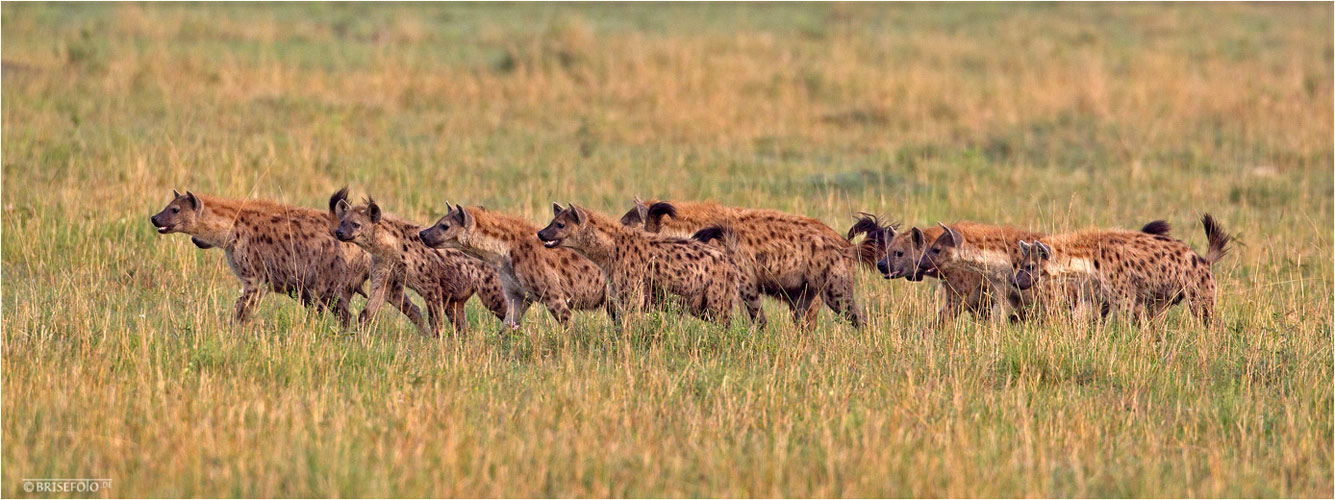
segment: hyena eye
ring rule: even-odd
[[[555,226],[559,229],[563,229],[565,228],[565,224],[564,223],[558,222]]]
[[[172,209],[172,213],[178,213],[180,212],[180,208],[178,207],[173,207]]]
[[[932,254],[939,254],[940,250],[939,248],[933,248],[931,251]]]
[[[903,255],[903,251],[898,250],[894,252],[895,257],[902,257]]]

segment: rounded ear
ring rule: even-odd
[[[179,198],[182,195],[175,189],[173,189],[172,194],[173,199]]]
[[[639,217],[642,222],[648,220],[648,207],[641,201],[637,197],[635,206],[635,210]]]
[[[456,205],[457,210],[460,214],[460,221],[465,228],[472,228],[475,224],[475,220],[471,213],[468,212],[464,207],[460,205]]]
[[[912,242],[915,247],[921,247],[925,245],[925,236],[921,229],[917,227],[912,227],[910,230],[910,238]]]
[[[1050,258],[1052,254],[1051,248],[1046,244],[1042,242],[1036,241],[1035,246],[1039,250],[1041,258]]]
[[[560,203],[553,202],[553,206],[552,207],[554,216],[560,215],[564,210],[559,204]]]
[[[1022,256],[1028,256],[1032,245],[1025,241],[1021,240],[1019,243],[1019,247],[1021,251]]]
[[[382,213],[380,207],[372,200],[367,207],[367,214],[370,219],[371,223],[377,223],[380,221]]]
[[[569,206],[572,211],[574,215],[574,220],[576,224],[584,224],[586,220],[586,214],[582,208],[577,207],[572,203],[570,203]]]
[[[186,195],[187,199],[190,203],[194,211],[199,211],[203,208],[202,201],[191,192],[187,191]]]
[[[943,236],[947,236],[950,237],[942,242],[952,246],[960,246],[964,241],[961,235],[952,228],[939,222],[938,223],[944,230]]]
[[[350,209],[351,207],[349,203],[346,199],[339,199],[333,209],[334,214],[337,218],[341,220]]]

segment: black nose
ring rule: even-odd
[[[883,259],[882,261],[878,261],[877,265],[877,269],[883,274],[889,274],[889,270],[887,265]]]
[[[156,227],[160,227],[159,223],[158,222],[158,218],[156,215],[150,217],[150,222]]]

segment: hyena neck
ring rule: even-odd
[[[578,238],[578,244],[574,248],[581,254],[601,267],[605,267],[613,262],[617,258],[618,249],[631,242],[638,236],[644,234],[636,230],[630,229],[600,215],[585,211],[587,219]]]
[[[699,230],[711,226],[729,222],[728,218],[724,215],[728,208],[710,203],[705,204],[699,203],[683,203],[678,206],[678,217],[665,216],[661,219],[658,233],[666,236],[687,238]]]
[[[203,209],[187,233],[198,240],[212,246],[226,248],[235,238],[235,223],[241,215],[239,203],[229,200],[205,198]]]
[[[968,245],[956,249],[952,265],[946,266],[947,270],[962,270],[979,273],[993,279],[999,279],[1007,277],[1012,269],[1012,263],[1009,254],[1003,250]]]
[[[417,233],[418,229],[415,225],[398,219],[385,216],[376,224],[375,233],[368,244],[362,247],[377,260],[401,261],[406,259],[410,254],[425,253],[427,248],[420,240]]]
[[[1093,260],[1093,248],[1080,233],[1070,235],[1062,235],[1046,238],[1039,240],[1051,248],[1052,254],[1043,265],[1047,274],[1054,277],[1060,277],[1075,274],[1090,274],[1094,273]]]
[[[528,246],[537,247],[536,237],[531,237],[536,233],[536,229],[526,232],[527,227],[501,224],[475,216],[475,226],[461,246],[464,252],[494,266],[502,266],[511,260],[513,251]],[[526,241],[522,233],[527,233],[533,241],[531,245],[525,245]]]

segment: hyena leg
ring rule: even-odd
[[[555,320],[564,327],[568,325],[572,315],[567,299],[563,294],[555,293],[549,293],[543,296],[542,302],[548,311]]]
[[[241,295],[234,304],[234,320],[238,323],[244,323],[248,321],[254,309],[267,293],[267,289],[257,279],[244,282]]]
[[[506,301],[506,311],[502,320],[503,326],[502,330],[518,330],[527,308],[527,303],[526,298],[523,294],[513,290],[503,289],[504,296]]]
[[[466,332],[466,321],[465,306],[466,300],[447,300],[444,305],[445,314],[450,320],[454,330],[455,335],[462,337]]]
[[[441,328],[443,324],[446,314],[446,299],[436,294],[424,295],[426,306],[428,320],[425,325],[418,324],[419,332],[428,337],[439,338]]]
[[[795,291],[789,291],[786,296],[792,311],[792,318],[795,326],[804,331],[811,329],[814,325],[819,311],[820,301],[817,291],[808,286],[804,285]]]
[[[345,290],[340,293],[334,306],[334,311],[338,318],[340,324],[340,328],[346,329],[350,326],[351,322],[350,304],[352,292],[348,290]]]
[[[745,307],[753,325],[763,329],[767,326],[767,320],[764,314],[760,298],[760,293],[753,280],[739,289],[739,296]]]
[[[854,285],[852,276],[846,268],[833,272],[826,281],[822,291],[822,297],[826,302],[830,309],[843,315],[848,322],[855,328],[861,328],[863,324],[863,315],[854,297]]]

